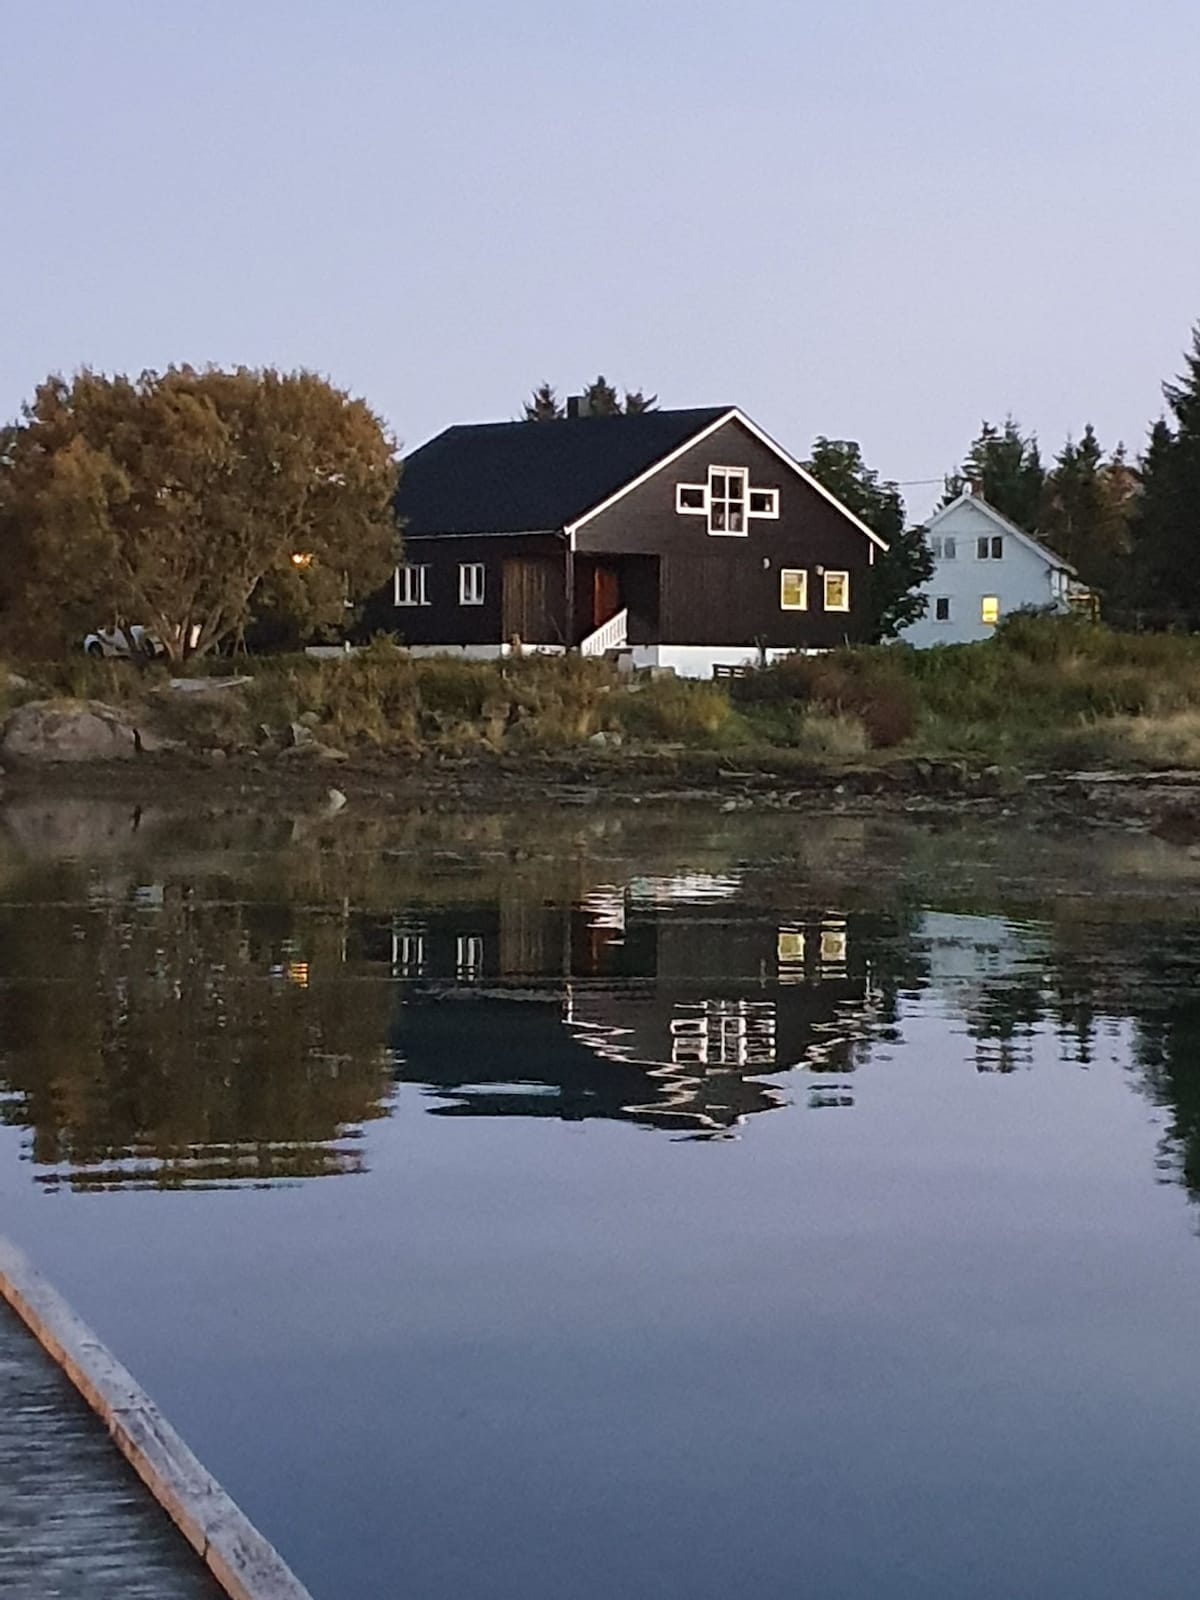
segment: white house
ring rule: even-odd
[[[1003,616],[1022,608],[1048,608],[1065,613],[1070,609],[1069,597],[1076,587],[1074,568],[975,494],[968,491],[932,517],[924,530],[935,561],[935,574],[919,591],[928,597],[927,614],[904,630],[901,639],[919,648],[986,639]]]

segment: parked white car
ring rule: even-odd
[[[83,643],[84,650],[89,656],[113,659],[156,658],[165,655],[165,648],[160,640],[148,629],[140,625],[132,625],[126,629],[119,628],[101,629],[87,635]]]

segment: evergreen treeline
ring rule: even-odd
[[[999,427],[985,421],[958,470],[946,478],[944,505],[973,485],[994,507],[1073,564],[1084,582],[1101,592],[1109,621],[1143,626],[1200,628],[1200,385],[1200,325],[1194,331],[1183,374],[1163,387],[1167,413],[1152,426],[1146,449],[1136,463],[1130,461],[1122,444],[1106,453],[1089,422],[1078,440],[1069,439],[1049,466],[1043,462],[1036,436],[1024,434],[1012,415]]]

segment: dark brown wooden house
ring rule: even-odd
[[[486,659],[515,648],[595,654],[628,650],[635,664],[669,666],[686,675],[708,676],[716,666],[861,640],[867,635],[867,575],[883,542],[739,410],[727,407],[451,427],[407,458],[396,502],[404,527],[405,561],[368,619],[420,653],[449,651]]]

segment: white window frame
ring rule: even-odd
[[[998,626],[1001,614],[1000,597],[995,595],[985,595],[980,597],[980,619],[981,625],[992,627]],[[990,601],[995,605],[995,617],[986,616],[986,609]]]
[[[790,611],[806,611],[808,607],[808,569],[781,568],[779,578],[779,587],[780,609]],[[801,582],[801,600],[797,603],[788,603],[784,598],[786,580],[791,577],[799,577]]]
[[[708,484],[678,483],[676,487],[676,514],[703,516],[708,517]],[[701,502],[696,505],[685,505],[684,494],[698,494]]]
[[[976,554],[978,560],[1002,560],[1004,552],[1004,539],[1002,535],[983,535],[977,537]]]
[[[747,537],[749,530],[749,510],[750,474],[747,468],[712,465],[709,469],[708,480],[708,532],[711,536],[724,537]],[[717,527],[715,523],[719,516],[726,524],[730,519],[730,508],[740,506],[742,527],[733,530],[727,526]],[[714,483],[717,478],[724,478],[726,493],[718,497],[714,492]],[[729,489],[731,480],[741,482],[741,496],[730,496]]]
[[[955,560],[957,557],[957,539],[955,535],[946,535],[942,542],[942,559],[947,560]]]
[[[459,563],[459,604],[463,606],[480,606],[484,604],[486,584],[486,565],[481,562]]]
[[[827,612],[847,613],[851,610],[850,599],[850,573],[846,570],[832,570],[826,569],[822,575],[823,609]],[[841,579],[843,583],[844,603],[837,605],[831,604],[829,600],[829,590],[831,581]]]
[[[456,976],[461,981],[474,981],[480,976],[484,959],[484,941],[482,935],[475,934],[457,935],[456,944]]]
[[[402,563],[396,567],[394,575],[394,605],[398,608],[425,606],[431,603],[428,594],[428,579],[429,565]]]
[[[928,541],[930,553],[934,560],[938,560],[942,559],[943,551],[943,539],[939,536],[931,536]]]
[[[776,488],[757,488],[750,485],[747,512],[747,516],[755,519],[778,520],[780,515],[780,491]],[[767,504],[765,509],[755,509],[754,502],[756,498],[766,499]]]

